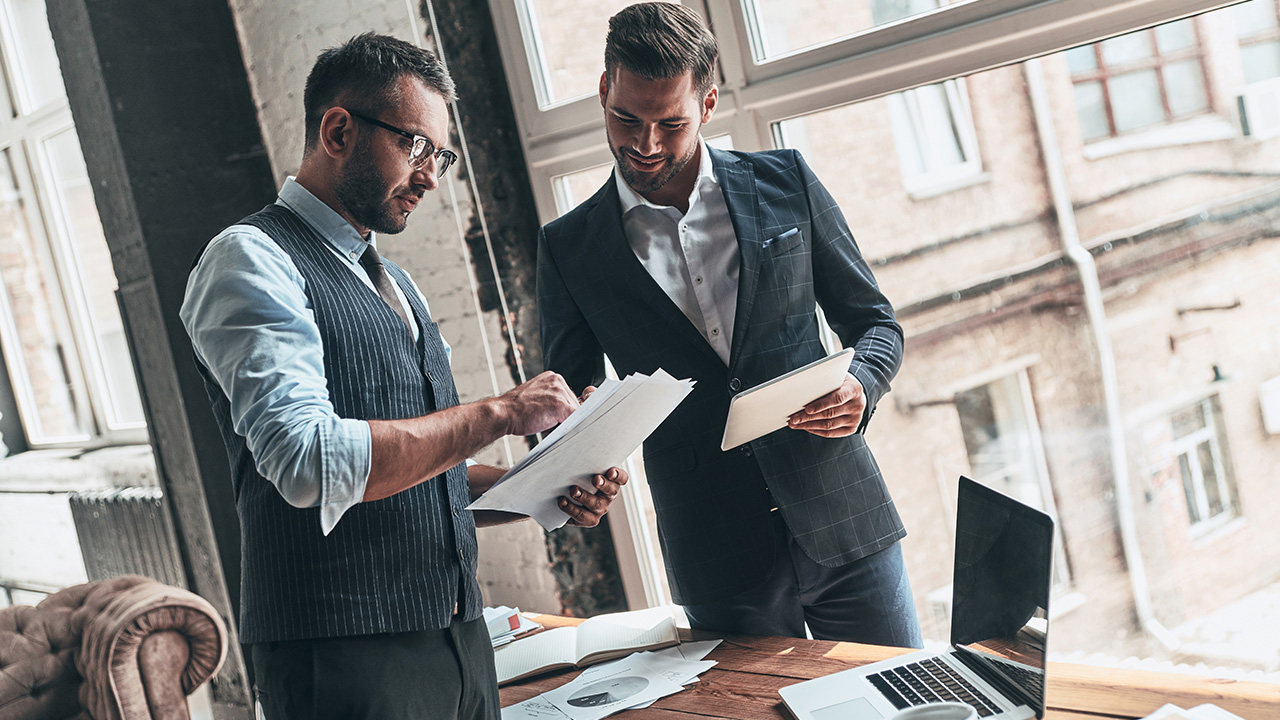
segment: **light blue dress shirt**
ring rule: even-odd
[[[278,489],[284,499],[296,507],[321,507],[321,531],[327,535],[347,510],[362,500],[371,467],[372,441],[367,421],[339,418],[330,402],[323,365],[323,349],[313,310],[305,292],[305,281],[286,252],[257,227],[233,224],[213,239],[189,278],[180,315],[200,362],[208,369],[229,398],[234,431],[245,437],[259,472]],[[276,203],[290,208],[328,242],[328,248],[376,295],[376,288],[358,261],[367,243],[346,220],[290,177],[283,184]],[[412,316],[400,287],[393,283],[399,301]],[[370,231],[368,243],[376,245],[375,233]]]

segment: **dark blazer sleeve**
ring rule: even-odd
[[[881,292],[869,267],[863,258],[837,203],[797,151],[796,161],[804,186],[811,218],[812,252],[815,296],[833,330],[839,335],[845,347],[854,347],[855,355],[849,371],[862,383],[866,399],[866,408],[859,431],[864,430],[878,402],[889,390],[890,382],[900,367],[904,348],[902,328],[896,320],[891,304]]]
[[[536,277],[542,353],[545,369],[560,373],[574,392],[580,394],[587,385],[599,386],[605,379],[603,351],[592,329],[566,286],[543,228],[539,233]]]

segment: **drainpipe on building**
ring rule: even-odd
[[[1120,403],[1116,367],[1096,265],[1090,252],[1081,245],[1060,149],[1054,125],[1040,59],[1032,59],[1023,64],[1046,173],[1050,188],[1064,253],[1077,267],[1083,291],[1085,307],[1098,352],[1121,540],[1129,572],[1136,611],[1141,628],[1171,650],[1179,649],[1178,639],[1155,618],[1137,534]]]

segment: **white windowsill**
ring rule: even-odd
[[[989,182],[992,176],[990,172],[978,172],[958,177],[951,177],[943,178],[932,181],[926,176],[906,184],[906,188],[909,196],[913,200],[923,200],[936,197],[965,188]]]
[[[1095,160],[1130,152],[1233,139],[1239,134],[1232,121],[1216,116],[1197,118],[1155,128],[1088,143],[1084,146],[1083,155],[1086,159]]]
[[[1229,535],[1236,533],[1247,525],[1247,520],[1243,517],[1235,517],[1228,520],[1215,522],[1213,519],[1203,522],[1204,527],[1193,525],[1190,531],[1193,541],[1193,546],[1198,549],[1208,546]]]

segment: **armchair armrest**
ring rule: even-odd
[[[85,613],[81,648],[76,658],[76,666],[85,680],[80,690],[80,702],[96,720],[132,720],[136,718],[189,718],[185,697],[215,674],[226,657],[228,641],[226,625],[211,605],[194,593],[137,576],[123,576],[94,585],[77,613]]]

